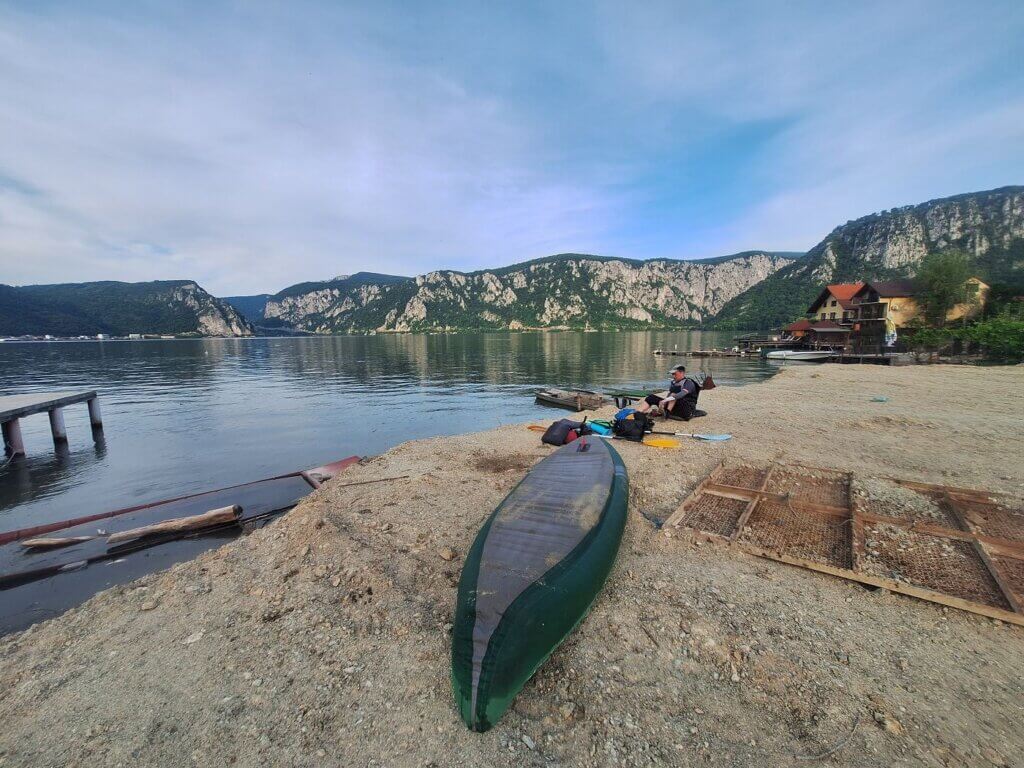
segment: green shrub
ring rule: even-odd
[[[980,321],[959,331],[958,335],[965,340],[977,344],[985,356],[993,360],[1009,362],[1019,362],[1024,360],[1024,321],[1006,314]]]

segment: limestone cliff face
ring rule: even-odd
[[[727,301],[792,261],[792,254],[749,252],[719,259],[702,261],[659,260],[643,262],[582,255],[562,255],[493,270],[465,273],[445,270],[383,284],[367,281],[320,284],[305,292],[292,292],[268,302],[265,317],[282,320],[293,326],[318,333],[473,329],[574,328],[635,328],[697,325],[719,310]]]
[[[195,314],[198,334],[205,336],[247,336],[253,333],[252,327],[238,312],[234,307],[222,300],[214,297],[195,283],[187,282],[174,289],[171,295],[171,300],[180,304],[186,309]]]
[[[869,215],[836,228],[802,260],[784,268],[763,282],[731,300],[714,320],[718,326],[737,328],[770,328],[789,321],[802,314],[823,284],[868,279],[881,279],[912,275],[925,255],[950,248],[962,249],[972,256],[978,275],[988,282],[1019,283],[1024,275],[1024,187],[1016,186],[946,198]]]

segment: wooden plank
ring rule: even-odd
[[[777,494],[768,490],[756,488],[745,488],[739,485],[729,485],[719,482],[711,482],[703,488],[703,492],[742,502],[748,502],[756,497],[762,499],[789,505],[795,509],[836,517],[850,517],[850,510],[843,507],[834,507],[829,504],[820,504],[795,498],[789,494]]]
[[[734,545],[750,554],[868,585],[885,588],[891,591],[996,619],[1020,626],[1024,626],[1024,615],[989,606],[909,584],[882,577],[878,577],[843,569],[761,548],[738,540]]]
[[[112,544],[149,535],[192,531],[212,526],[236,522],[242,510],[239,505],[234,505],[216,509],[197,515],[167,520],[150,525],[114,533],[108,537],[108,543]]]
[[[960,487],[924,483],[896,478],[887,478],[892,481],[909,488],[920,491],[962,496],[981,503],[996,504],[995,499],[1012,499],[1018,502],[1024,500],[1019,497],[1009,493],[985,491]]]
[[[16,418],[51,410],[55,408],[95,399],[98,394],[94,391],[69,391],[0,396],[0,421],[6,421]]]
[[[952,494],[946,493],[946,501],[950,509],[963,527],[975,536],[971,542],[975,550],[985,565],[1007,602],[1017,614],[1024,614],[1021,600],[1018,599],[1012,586],[1000,567],[991,558],[983,545],[977,538],[979,531],[973,520],[966,510],[960,507],[957,498]]]
[[[92,540],[93,536],[76,536],[74,537],[44,538],[39,538],[27,539],[19,542],[21,547],[35,549],[53,549],[80,543]]]
[[[773,463],[768,469],[761,483],[757,494],[749,502],[747,506],[741,514],[737,521],[736,528],[729,537],[730,541],[736,541],[741,534],[751,515],[763,497],[765,490],[770,479],[776,467]]]

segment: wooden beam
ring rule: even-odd
[[[769,481],[776,468],[775,463],[769,466],[761,483],[756,495],[751,499],[737,521],[735,529],[729,538],[732,541],[736,541],[739,537],[753,512],[762,499]]]
[[[213,526],[236,522],[242,510],[239,505],[233,505],[216,509],[197,515],[167,520],[154,524],[111,534],[108,538],[108,543],[112,544],[149,535],[179,532],[187,532]]]
[[[966,510],[961,508],[956,497],[952,494],[946,492],[946,501],[950,509],[963,527],[975,536],[971,542],[974,548],[1008,603],[1017,614],[1024,614],[1022,604],[1002,570],[992,559],[981,542],[977,538],[979,531],[973,520]]]
[[[891,591],[1008,622],[1020,626],[1024,626],[1024,615],[989,606],[909,584],[882,577],[873,576],[831,566],[769,550],[739,541],[734,545],[750,554],[861,583],[887,589]]]

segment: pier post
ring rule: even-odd
[[[48,412],[52,436],[55,446],[59,447],[68,441],[62,408],[58,407],[52,409]]]
[[[88,408],[91,425],[95,429],[102,429],[103,427],[101,413],[98,398],[93,398],[87,401]]]
[[[2,433],[6,455],[10,456],[19,455],[25,455],[25,449],[19,419],[15,418],[3,423],[2,426]]]

